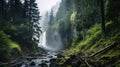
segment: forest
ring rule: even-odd
[[[120,67],[120,14],[120,0],[61,0],[59,4],[59,7],[55,8],[56,5],[49,11],[43,16],[40,15],[41,12],[39,11],[38,4],[35,0],[0,0],[0,67]],[[44,58],[48,58],[46,59],[44,61]],[[44,17],[44,22],[43,20]]]

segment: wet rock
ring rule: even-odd
[[[41,60],[41,61],[43,64],[45,60]]]
[[[30,58],[26,58],[27,61],[32,61],[32,59]]]
[[[50,67],[58,67],[58,64],[56,63],[50,63]]]
[[[51,63],[56,62],[56,59],[54,58],[52,59],[50,59],[50,61]]]
[[[41,64],[37,65],[43,67],[47,67],[49,66],[45,63],[41,63],[43,64]]]
[[[53,58],[53,56],[48,56],[48,58]]]
[[[35,66],[36,65],[35,62],[32,61],[32,63],[31,61],[29,65],[31,66]]]
[[[56,58],[60,58],[65,57],[63,55],[59,54],[55,55],[58,57]]]
[[[45,61],[45,63],[49,63],[49,61]]]
[[[65,66],[71,65],[69,66],[73,67],[81,67],[79,66],[83,63],[82,62],[76,55],[70,55],[69,58],[65,59],[67,60],[62,64]]]
[[[19,67],[23,64],[21,63],[19,64],[17,64],[16,67]]]
[[[43,63],[49,63],[49,61],[45,60],[40,61]]]

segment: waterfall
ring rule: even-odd
[[[46,48],[46,32],[44,32],[41,34],[40,41],[40,47],[45,48]]]
[[[57,30],[51,30],[47,27],[50,27],[49,22],[51,9],[50,11],[46,11],[43,15],[42,13],[42,17],[40,21],[40,22],[43,32],[40,37],[40,44],[39,42],[38,46],[44,49],[49,50],[55,51],[59,50],[63,48],[62,45],[63,45],[61,39],[61,38]],[[58,11],[58,9],[60,5],[60,2],[62,1],[60,1],[56,3],[56,5],[51,8],[54,12],[53,16],[54,14],[54,18],[55,17]]]

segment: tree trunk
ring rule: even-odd
[[[104,10],[104,0],[100,0],[101,10],[101,18],[102,22],[101,23],[101,27],[103,35],[105,36],[105,31],[106,33],[105,28],[105,23]]]

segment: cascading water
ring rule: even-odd
[[[52,30],[47,28],[50,27],[49,22],[51,9],[50,11],[46,11],[45,14],[43,14],[41,19],[40,22],[43,32],[41,35],[40,40],[40,42],[38,46],[44,49],[48,50],[55,51],[59,50],[63,48],[62,45],[63,45],[61,39],[61,38],[57,30]],[[54,18],[55,17],[59,7],[60,4],[60,0],[55,6],[54,5],[52,9],[54,13],[53,14]]]
[[[40,37],[40,43],[37,45],[45,50],[45,53],[44,50],[41,54],[40,52],[40,56],[37,56],[36,59],[34,59],[28,58],[31,60],[25,60],[22,65],[21,67],[43,67],[42,64],[43,65],[43,64],[48,66],[43,66],[45,67],[53,67],[52,65],[53,63],[49,61],[53,58],[56,58],[57,56],[57,55],[63,47],[63,46],[60,35],[59,34],[58,30],[54,29],[51,29],[50,26],[49,22],[50,16],[51,9],[50,11],[46,11],[44,14],[43,13],[40,21],[41,28],[42,26],[42,31],[43,31]],[[59,1],[52,9],[54,13],[53,14],[54,18],[55,17],[58,10],[60,4],[60,0]],[[58,67],[59,66],[55,66],[56,65],[58,64],[56,63],[54,63],[54,64],[54,67]],[[33,65],[35,66],[31,66],[31,63],[35,64]],[[47,55],[46,53],[47,50]]]
[[[46,32],[43,32],[41,35],[41,36],[40,40],[41,38],[40,43],[41,44],[40,47],[48,49],[45,47],[47,47],[46,44]]]

